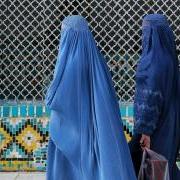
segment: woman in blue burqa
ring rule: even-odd
[[[130,144],[130,149],[137,174],[140,166],[140,144],[155,151],[156,152],[165,156],[169,163],[170,180],[180,180],[180,172],[176,165],[176,158],[177,158],[180,145],[180,75],[178,67],[178,60],[176,52],[174,36],[165,16],[157,14],[146,15],[143,21],[143,46],[142,55],[138,64],[136,78],[136,88],[134,108],[135,114],[135,121],[134,136]]]
[[[123,131],[121,119],[119,112],[119,108],[112,82],[107,66],[104,59],[100,53],[89,29],[88,24],[84,18],[80,16],[68,16],[63,20],[59,51],[53,79],[47,93],[46,102],[51,111],[50,124],[50,137],[48,149],[47,172],[47,179],[50,180],[134,180],[136,179],[130,154]]]

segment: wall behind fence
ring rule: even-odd
[[[65,16],[72,14],[81,14],[87,19],[99,47],[106,58],[109,67],[112,73],[112,76],[118,97],[123,101],[132,101],[134,92],[134,77],[136,65],[140,53],[141,45],[140,39],[141,33],[141,26],[143,15],[150,13],[162,13],[167,16],[176,36],[178,52],[180,49],[180,1],[178,0],[126,0],[39,0],[2,0],[0,7],[2,17],[1,34],[1,51],[0,62],[1,72],[0,70],[1,81],[0,100],[29,100],[33,101],[40,100],[44,100],[44,96],[48,85],[52,77],[57,54],[60,35],[60,28],[61,22]]]

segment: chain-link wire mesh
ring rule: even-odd
[[[121,0],[1,0],[0,10],[1,8],[1,51],[0,66],[1,68],[0,99],[29,100],[43,100],[46,92],[47,86],[52,78],[58,48],[60,33],[60,28],[61,22],[65,16],[72,14],[81,14],[87,19],[89,23],[98,45],[105,56],[112,75],[118,97],[123,101],[133,101],[134,87],[135,83],[134,78],[136,64],[139,57],[141,46],[140,38],[141,34],[141,26],[143,15],[150,13],[164,13],[168,18],[176,36],[178,51],[180,48],[180,0]]]

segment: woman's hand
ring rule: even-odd
[[[150,136],[148,136],[144,134],[142,134],[142,136],[140,140],[140,144],[142,149],[147,148],[151,149],[150,148]]]

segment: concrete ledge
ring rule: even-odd
[[[34,172],[0,172],[0,180],[43,180],[47,179],[45,177],[45,172],[36,172],[38,173]]]

